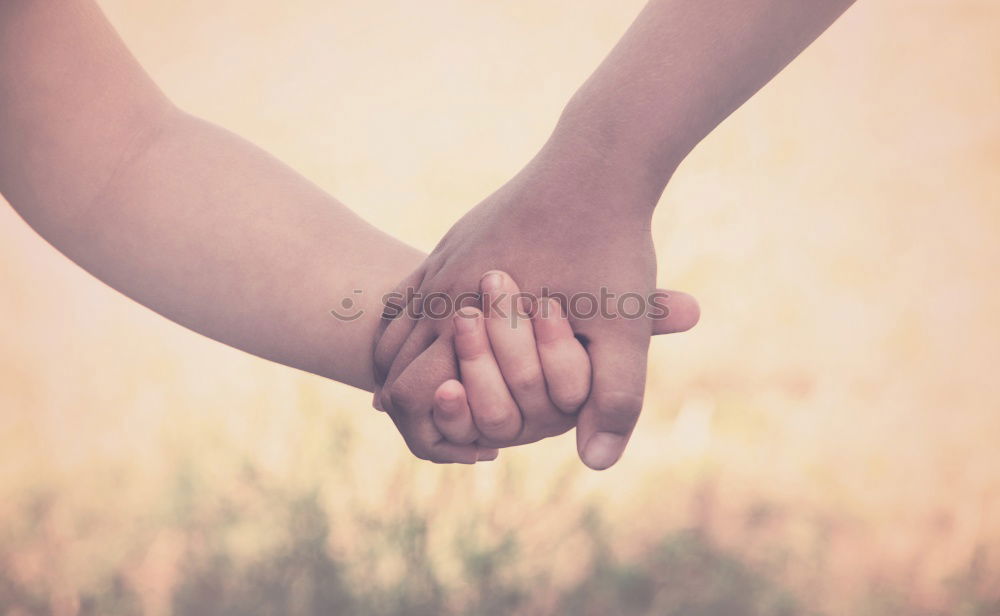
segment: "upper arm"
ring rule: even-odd
[[[141,146],[144,137],[171,105],[130,53],[92,0],[14,0],[0,3],[0,187],[0,191],[23,216],[32,219],[40,208],[57,209],[65,216],[92,203],[131,149]]]

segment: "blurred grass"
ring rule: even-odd
[[[163,507],[153,515],[128,515],[103,509],[62,511],[58,495],[38,491],[22,496],[20,508],[8,519],[26,526],[7,526],[0,549],[5,558],[0,569],[0,606],[5,614],[116,614],[255,615],[368,614],[375,615],[522,614],[765,615],[820,614],[801,587],[798,594],[787,585],[788,568],[808,568],[809,585],[821,584],[831,572],[821,555],[791,559],[788,551],[776,545],[753,547],[755,535],[773,522],[774,512],[762,504],[746,514],[743,547],[735,550],[719,546],[707,521],[714,513],[704,483],[688,500],[701,503],[693,524],[646,537],[625,555],[615,540],[618,534],[598,503],[577,503],[572,516],[559,522],[565,536],[576,536],[548,554],[545,565],[576,564],[570,583],[558,582],[559,573],[526,567],[524,558],[539,555],[523,525],[484,536],[474,528],[488,524],[490,504],[475,503],[455,524],[440,525],[441,511],[406,507],[375,512],[355,510],[348,516],[332,516],[324,503],[332,496],[315,489],[303,491],[282,486],[280,477],[265,478],[247,465],[224,486],[207,487],[183,469],[160,491]],[[980,548],[969,563],[946,581],[946,603],[936,610],[922,606],[904,588],[869,579],[847,614],[995,615],[1000,605]],[[63,558],[69,550],[90,552],[74,578]],[[434,533],[448,536],[444,544],[434,540]],[[550,515],[548,508],[536,510],[541,518]]]
[[[82,614],[138,614],[151,608],[182,614],[245,615],[350,613],[379,615],[504,614],[792,614],[802,613],[791,594],[758,568],[715,546],[701,528],[683,529],[655,538],[636,555],[627,559],[617,556],[598,506],[583,506],[568,526],[579,528],[581,548],[590,554],[572,585],[558,586],[547,575],[525,575],[518,563],[524,541],[514,529],[484,540],[458,528],[441,554],[432,549],[429,526],[435,517],[405,510],[344,520],[331,518],[318,492],[294,493],[263,480],[247,468],[240,478],[238,489],[208,506],[201,505],[189,478],[178,477],[165,500],[181,505],[142,529],[107,528],[107,542],[146,544],[147,554],[122,554],[94,574],[89,585],[73,597],[60,597],[53,577],[21,582],[6,562],[0,602],[6,613],[48,614],[66,610]],[[44,522],[54,515],[52,498],[38,494],[27,500],[17,519]],[[364,532],[366,546],[348,558],[333,526],[346,524]],[[160,606],[150,606],[144,583],[149,575],[173,581]],[[250,550],[236,546],[250,535],[267,538],[266,544]],[[6,544],[4,553],[24,552],[32,547]],[[376,571],[392,563],[388,577]],[[450,562],[453,572],[438,564],[442,558]],[[47,543],[52,537],[32,537]]]
[[[242,355],[169,324],[98,284],[45,245],[6,208],[0,209],[0,607],[0,614],[731,614],[1000,615],[1000,379],[1000,293],[995,284],[1000,255],[1000,40],[994,35],[1000,8],[993,0],[887,0],[862,3],[691,155],[670,185],[654,222],[663,284],[695,292],[705,315],[696,332],[654,342],[644,415],[625,460],[609,473],[588,473],[576,462],[572,435],[505,453],[494,465],[446,469],[416,462],[363,394]],[[512,174],[543,140],[566,98],[620,35],[640,1],[354,3],[295,0],[276,6],[243,1],[138,3],[101,2],[136,54],[177,103],[263,145],[390,232],[427,249],[467,208]]]

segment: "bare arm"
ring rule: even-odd
[[[651,0],[603,63],[582,86],[564,110],[554,141],[585,142],[595,149],[605,163],[618,168],[620,177],[631,176],[658,195],[679,163],[708,134],[783,69],[852,5],[855,0]]]
[[[657,268],[649,222],[663,189],[677,165],[697,143],[792,60],[851,4],[851,0],[651,0],[606,60],[570,101],[553,135],[540,152],[518,175],[457,222],[413,278],[425,281],[419,290],[425,294],[474,290],[482,269],[495,268],[509,272],[522,289],[535,294],[545,289],[570,297],[581,293],[600,298],[608,290],[620,298],[632,293],[648,298],[654,289]],[[587,349],[593,371],[591,392],[578,416],[577,445],[582,460],[593,469],[605,469],[618,462],[636,423],[642,405],[651,320],[647,315],[629,319],[612,310],[607,319],[569,315],[575,332],[590,340]],[[444,351],[412,343],[432,334],[434,324],[411,322],[386,331],[376,344],[376,363],[389,397],[404,411],[430,406],[431,391],[420,377],[435,369],[438,380],[450,377]],[[502,446],[550,434],[543,422],[533,426],[527,417],[515,438],[497,431],[492,444]]]
[[[371,351],[381,295],[416,266],[423,255],[366,224],[343,205],[255,146],[228,132],[179,111],[159,92],[91,0],[8,0],[0,4],[0,191],[22,217],[54,246],[97,277],[141,303],[194,330],[257,355],[369,390],[373,389]],[[355,322],[340,322],[328,312],[344,297],[353,297],[366,314]],[[365,289],[364,296],[352,295],[353,289]]]

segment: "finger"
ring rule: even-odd
[[[458,369],[451,341],[444,337],[439,337],[431,342],[426,349],[406,364],[395,362],[392,368],[390,381],[383,387],[380,401],[386,412],[394,413],[399,406],[411,409],[425,409],[429,414],[432,410],[435,392],[437,388],[434,384],[457,379]]]
[[[435,424],[443,436],[450,442],[460,444],[467,444],[475,442],[479,435],[474,423],[467,399],[465,389],[458,380],[448,380],[440,385],[435,393],[433,405],[433,418]]]
[[[478,461],[480,449],[476,445],[451,443],[443,437],[434,424],[429,412],[414,415],[400,414],[389,414],[411,452],[418,458],[440,464],[452,463],[473,464]]]
[[[571,325],[563,313],[561,304],[554,298],[543,299],[534,319],[534,330],[538,353],[549,397],[558,409],[566,413],[575,413],[586,400],[590,390],[591,368],[587,352],[574,335]]]
[[[478,461],[492,461],[497,459],[499,455],[499,449],[493,448],[488,448],[480,447],[478,455]]]
[[[383,329],[381,335],[377,338],[375,343],[373,357],[376,374],[376,382],[383,383],[387,381],[390,370],[402,347],[419,321],[405,312],[388,322],[383,320],[380,324]]]
[[[658,289],[651,297],[651,308],[650,315],[653,320],[653,334],[657,335],[684,332],[693,328],[698,322],[700,318],[700,308],[696,298],[684,292],[662,289]]]
[[[577,436],[578,451],[583,462],[592,469],[603,470],[617,462],[623,452],[640,413],[644,391],[646,368],[646,355],[650,338],[648,326],[638,322],[638,328],[630,323],[617,326],[606,332],[598,330],[589,335],[590,343],[587,348],[593,369],[593,382],[590,394],[579,414]]]
[[[388,411],[391,407],[387,389],[391,383],[393,390],[399,390],[397,381],[400,375],[419,357],[431,348],[438,339],[432,323],[424,318],[417,321],[390,364],[382,394],[379,401],[381,406]],[[421,383],[415,383],[407,389],[418,388],[422,393],[421,403],[430,409],[434,390],[434,383],[441,383],[448,379],[457,377],[457,365],[451,360],[451,373],[440,372],[437,376],[441,377]],[[453,353],[447,340],[443,340],[438,350],[433,356],[439,360],[443,356],[445,348],[449,356]],[[403,393],[413,394],[408,391]]]
[[[382,385],[385,381],[392,363],[418,320],[415,311],[416,302],[415,289],[418,289],[426,274],[425,268],[421,266],[404,279],[393,291],[382,297],[381,304],[382,314],[376,329],[374,351],[374,363],[376,382]]]
[[[462,308],[453,319],[455,334],[454,342],[462,382],[466,389],[468,400],[476,426],[483,435],[498,442],[512,441],[520,432],[522,425],[521,415],[509,391],[494,357],[485,328],[482,312],[472,308]]]
[[[472,444],[459,444],[449,442],[436,426],[432,414],[434,387],[428,392],[427,383],[444,382],[456,371],[450,341],[439,339],[407,366],[385,391],[384,399],[388,399],[387,408],[391,409],[389,413],[411,451],[419,458],[439,463],[456,462],[470,464],[477,460],[480,448]]]
[[[409,304],[399,310],[391,320],[381,319],[379,325],[381,332],[376,338],[373,355],[376,382],[383,383],[388,382],[394,364],[399,358],[402,349],[407,343],[411,343],[411,335],[422,320],[416,312],[416,300],[412,300]],[[407,362],[412,360],[411,356]]]
[[[486,274],[481,282],[485,324],[493,354],[511,394],[519,407],[526,424],[535,424],[545,421],[545,415],[556,411],[550,401],[533,331],[532,322],[521,305],[520,289],[505,272],[493,271]]]

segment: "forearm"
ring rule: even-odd
[[[419,264],[423,255],[375,229],[331,197],[252,144],[220,128],[181,113],[167,113],[153,130],[141,151],[128,158],[94,204],[68,221],[58,209],[19,207],[30,224],[70,258],[114,288],[180,324],[256,355],[366,389],[372,389],[371,344],[380,315],[380,297]],[[354,321],[337,320],[331,308],[349,316],[364,312]],[[346,297],[354,303],[346,309],[339,303]]]
[[[372,386],[371,349],[381,295],[416,266],[423,255],[376,230],[325,193],[265,153],[235,135],[175,110],[131,58],[92,3],[67,0],[64,4],[15,0],[0,6],[0,191],[33,228],[69,257],[113,287],[175,321],[211,337],[260,356],[371,390]],[[345,297],[356,302],[346,313],[365,312],[357,321],[340,321],[329,313]]]
[[[559,147],[590,148],[607,165],[626,170],[658,195],[678,164],[711,131],[787,65],[849,7],[854,0],[651,0],[615,48],[569,103],[553,138]]]

